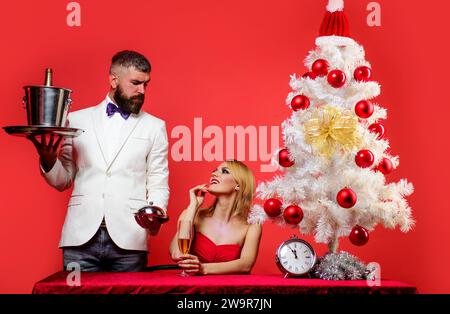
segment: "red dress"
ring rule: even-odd
[[[235,260],[240,257],[241,250],[241,246],[236,244],[229,244],[217,245],[210,239],[206,236],[200,232],[196,232],[195,236],[190,249],[190,254],[195,255],[199,258],[200,262],[204,263],[208,263],[225,262]]]

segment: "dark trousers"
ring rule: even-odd
[[[119,247],[113,242],[108,233],[106,227],[100,227],[94,237],[86,243],[80,246],[68,247],[63,247],[63,266],[65,271],[72,271],[73,264],[69,265],[69,270],[67,266],[71,263],[78,263],[81,271],[94,272],[133,272],[144,271],[147,264],[147,251],[126,250]]]

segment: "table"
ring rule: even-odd
[[[317,279],[284,278],[280,275],[260,275],[256,274],[246,275],[225,275],[195,276],[183,277],[179,276],[180,270],[162,270],[164,271],[124,273],[100,273],[84,272],[80,273],[80,286],[67,284],[67,278],[70,273],[63,271],[58,272],[36,283],[33,289],[33,294],[168,294],[290,294],[317,294],[340,293],[373,294],[412,294],[418,292],[414,286],[393,280],[381,280],[380,286],[369,286],[365,280],[349,281],[329,281]]]

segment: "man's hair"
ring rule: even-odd
[[[137,70],[146,73],[150,73],[151,69],[151,65],[145,56],[137,52],[128,50],[124,50],[117,53],[113,56],[110,69],[110,73],[114,72],[113,71],[113,67],[122,66],[126,68],[133,67]]]

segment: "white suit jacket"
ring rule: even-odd
[[[74,185],[61,235],[60,247],[82,245],[91,239],[97,231],[104,216],[108,231],[115,244],[124,249],[147,251],[147,231],[139,226],[133,216],[137,210],[150,202],[166,210],[169,196],[168,179],[168,140],[164,121],[142,111],[138,115],[132,114],[124,123],[119,141],[113,154],[113,158],[109,161],[105,149],[105,138],[103,120],[106,99],[97,106],[73,112],[68,115],[68,127],[84,129],[84,133],[74,138],[65,138],[62,144],[59,157],[52,169],[46,173],[40,171],[48,183],[60,191],[67,189]]]

